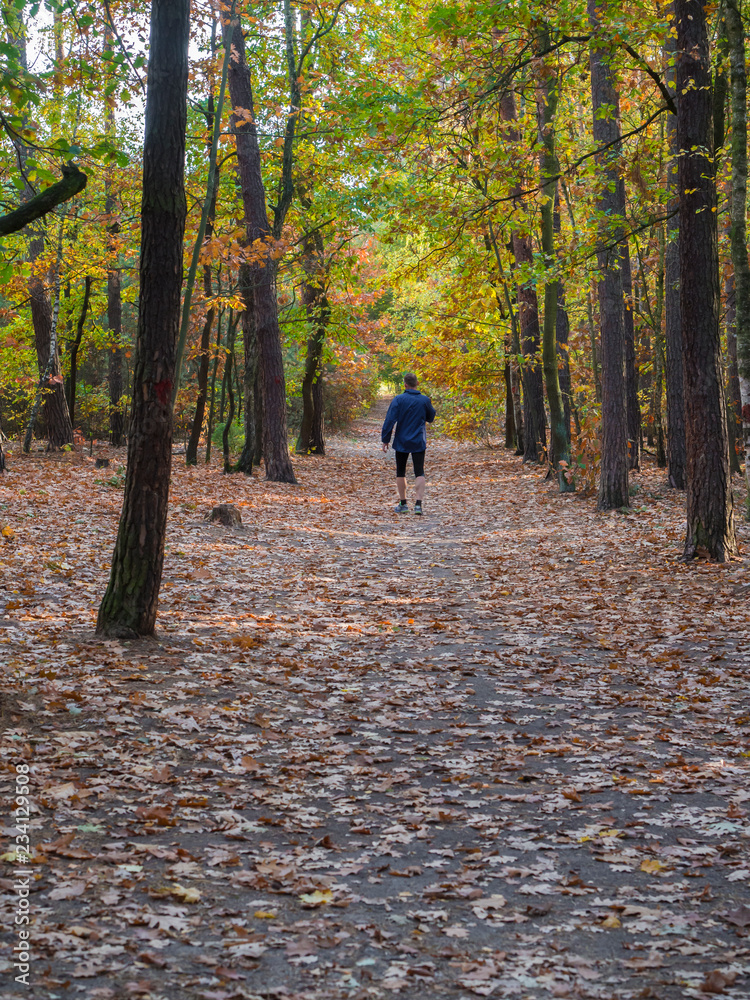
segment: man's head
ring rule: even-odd
[[[418,381],[416,375],[410,372],[406,372],[404,376],[404,384],[406,388],[416,388]]]

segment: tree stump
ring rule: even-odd
[[[216,506],[206,515],[205,519],[213,523],[214,522],[230,527],[239,527],[243,524],[240,512],[238,508],[231,504],[221,504]]]
[[[105,468],[109,467],[110,461],[108,458],[96,458],[95,463],[95,468],[99,469],[100,468]]]

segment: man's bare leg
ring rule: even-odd
[[[402,503],[406,502],[406,477],[397,477],[396,480],[398,494],[399,498]]]
[[[426,485],[426,479],[424,476],[416,477],[415,490],[415,499],[421,502],[424,497]],[[405,480],[403,480],[404,486],[405,489]]]

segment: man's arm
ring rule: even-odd
[[[389,407],[381,432],[381,440],[384,452],[388,450],[388,446],[390,441],[393,428],[397,421],[398,415],[398,404],[397,399],[393,399]]]
[[[434,421],[436,414],[435,408],[433,406],[429,397],[427,397],[426,400],[425,414],[425,418],[426,422],[432,423]]]

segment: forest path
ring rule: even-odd
[[[742,1000],[750,996],[749,642],[747,557],[727,567],[680,564],[685,502],[655,469],[638,474],[632,512],[597,514],[593,498],[557,495],[552,485],[506,452],[430,440],[424,518],[394,513],[393,459],[378,448],[382,402],[348,434],[331,439],[329,457],[296,459],[299,486],[271,484],[176,463],[157,642],[101,642],[92,635],[122,501],[116,470],[103,473],[80,459],[13,458],[10,474],[0,481],[0,525],[14,532],[1,549],[0,654],[6,665],[3,761],[31,765],[34,994],[52,997],[321,1000],[380,998],[683,998],[717,992]],[[219,501],[240,506],[245,527],[233,530],[205,523],[202,513]],[[4,935],[2,998],[29,996],[11,980],[12,930]],[[9,859],[2,899],[3,928],[13,929],[15,898]],[[13,815],[8,806],[3,849],[12,847]]]

